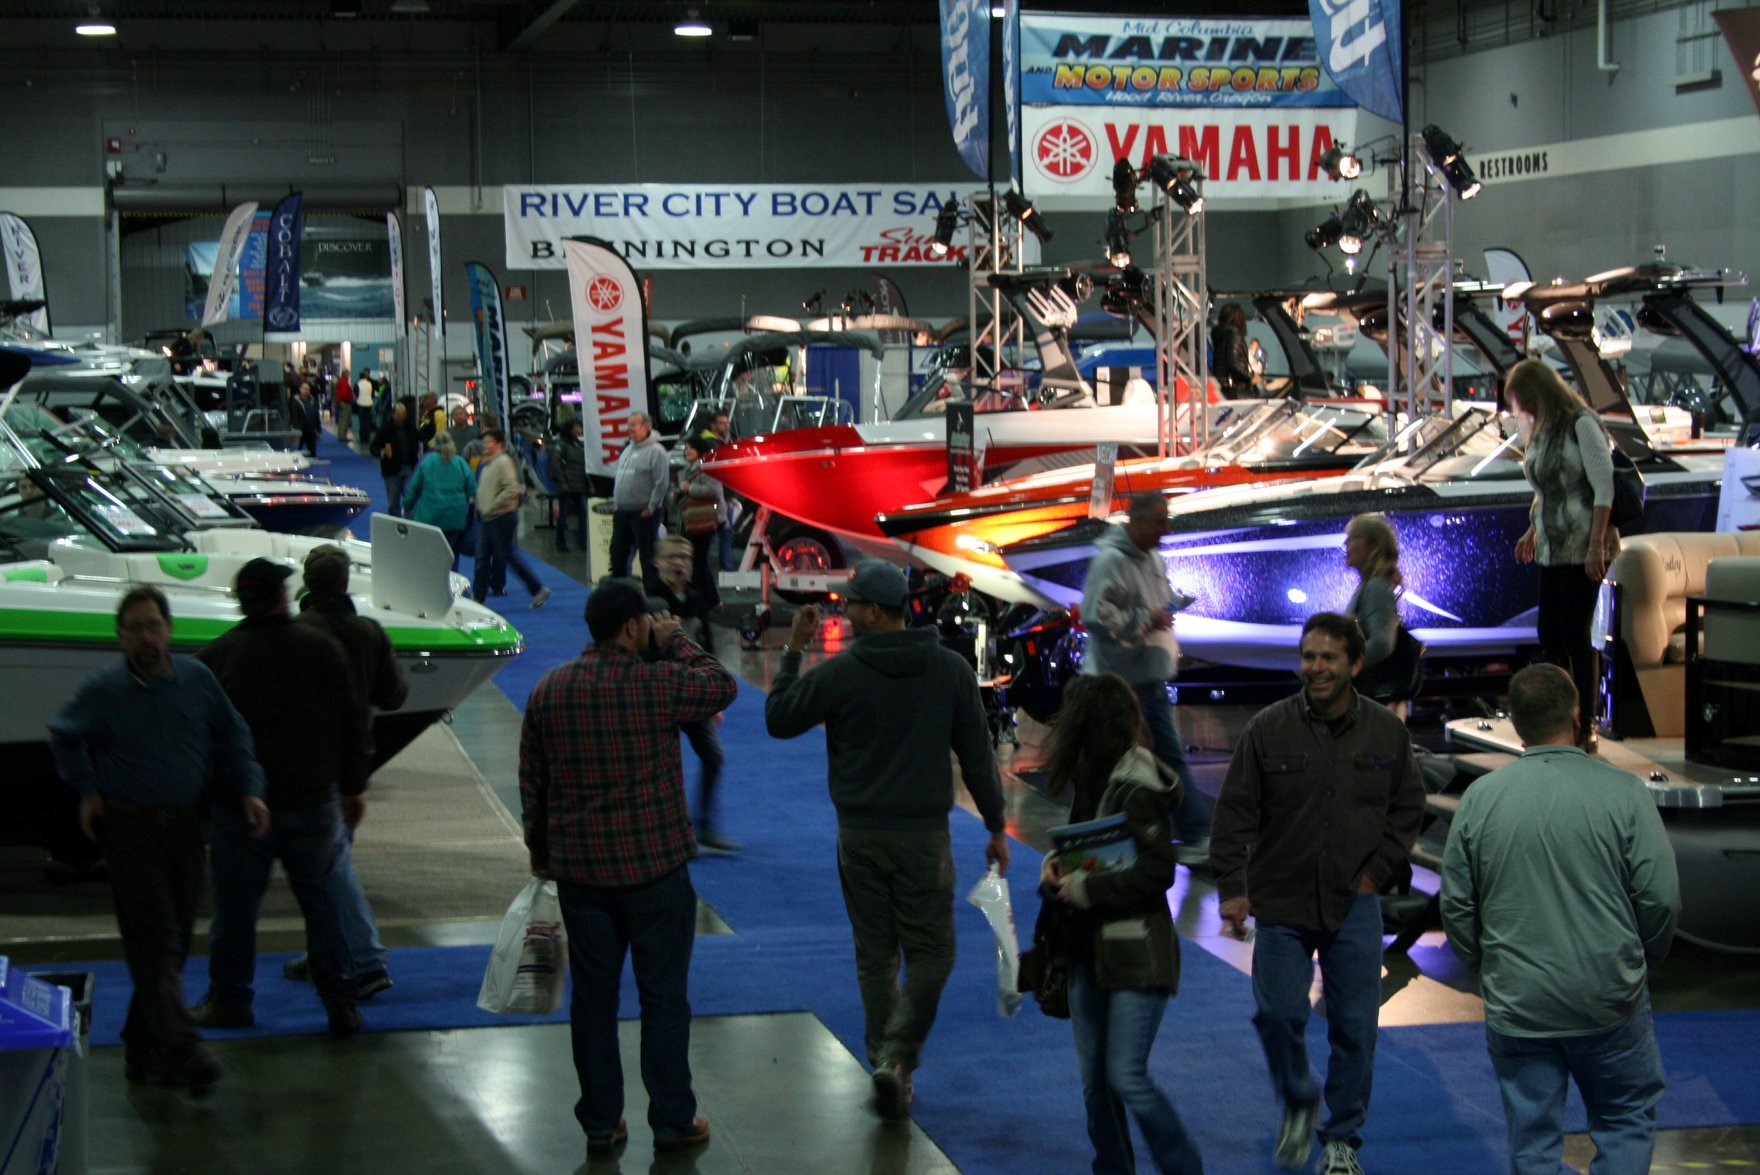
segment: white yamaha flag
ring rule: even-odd
[[[440,214],[436,193],[432,187],[427,187],[423,189],[428,237],[433,322],[441,333],[441,346],[444,346],[443,284],[441,262],[441,239]]]
[[[566,260],[573,314],[587,473],[610,478],[628,436],[628,418],[633,411],[651,412],[648,372],[646,311],[640,283],[629,265],[607,242],[594,238],[568,238],[562,242]]]
[[[204,327],[228,319],[230,301],[236,289],[238,269],[258,207],[258,202],[248,201],[235,207],[227,217],[217,248],[201,322]]]

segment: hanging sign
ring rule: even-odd
[[[650,412],[646,306],[641,285],[631,267],[607,242],[588,238],[564,240],[576,344],[586,469],[590,475],[614,477],[616,463],[629,438],[628,423],[632,411]]]

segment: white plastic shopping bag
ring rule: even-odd
[[[553,1014],[561,1008],[565,994],[567,963],[567,940],[555,881],[533,878],[513,901],[503,919],[477,1000],[478,1008],[497,1014]]]
[[[994,933],[997,959],[998,1011],[1003,1018],[1013,1017],[1023,1000],[1017,986],[1019,952],[1009,888],[1007,882],[993,865],[967,895],[967,900],[984,914]]]

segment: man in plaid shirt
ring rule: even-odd
[[[737,684],[721,664],[682,634],[678,621],[632,579],[611,579],[592,591],[584,615],[594,642],[578,659],[549,671],[530,695],[521,734],[520,777],[525,837],[534,875],[556,880],[568,937],[573,989],[571,1016],[573,1055],[582,1092],[574,1111],[587,1136],[588,1154],[609,1154],[627,1139],[617,1021],[619,988],[625,953],[631,956],[641,995],[642,1069],[656,1150],[673,1150],[702,1145],[709,1139],[708,1121],[698,1115],[688,1058],[691,1016],[686,983],[695,932],[697,902],[686,862],[698,852],[686,808],[678,730],[681,724],[711,717],[732,704]]]

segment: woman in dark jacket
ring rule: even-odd
[[[584,424],[578,417],[567,422],[556,439],[549,466],[550,475],[555,486],[558,514],[555,526],[556,549],[560,552],[568,552],[567,535],[571,516],[574,522],[579,547],[584,553],[587,549],[586,491],[588,487],[583,439]]]
[[[1140,709],[1130,684],[1111,673],[1072,679],[1052,734],[1047,773],[1054,788],[1073,786],[1072,823],[1121,815],[1134,847],[1134,858],[1120,868],[1067,870],[1055,853],[1045,857],[1040,892],[1068,907],[1061,941],[1069,972],[1070,1010],[1096,1172],[1136,1171],[1125,1109],[1136,1119],[1158,1172],[1201,1175],[1203,1162],[1171,1102],[1148,1075],[1148,1058],[1169,997],[1177,990],[1179,952],[1165,893],[1173,881],[1176,861],[1171,818],[1182,788],[1178,778],[1146,749]]]
[[[1211,338],[1213,354],[1212,371],[1225,398],[1239,398],[1253,396],[1255,389],[1255,377],[1251,367],[1245,314],[1240,304],[1231,302],[1222,304]]]

